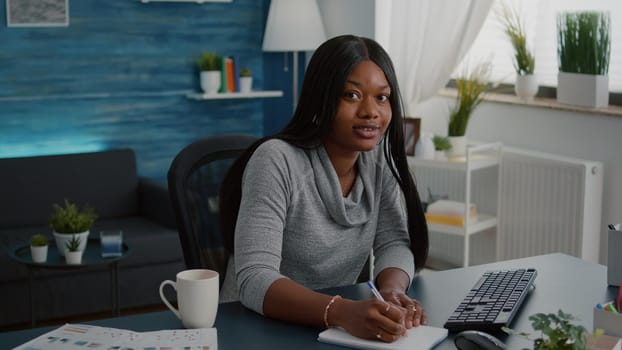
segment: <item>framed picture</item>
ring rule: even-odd
[[[405,117],[403,120],[403,126],[406,154],[410,156],[414,156],[415,152],[415,147],[420,135],[420,127],[421,119],[417,118]]]
[[[68,0],[6,0],[6,14],[8,27],[44,27],[69,26]]]

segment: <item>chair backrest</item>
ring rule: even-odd
[[[254,142],[259,138],[248,135],[220,135],[206,137],[187,146],[178,153],[171,165],[168,172],[168,186],[186,266],[188,269],[199,268],[205,268],[218,271],[222,282],[226,271],[228,255],[224,248],[219,222],[218,197],[221,182],[234,160]]]

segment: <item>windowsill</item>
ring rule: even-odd
[[[541,98],[537,97],[528,102],[520,99],[516,96],[512,94],[505,94],[488,92],[482,95],[484,101],[506,104],[519,105],[560,110],[594,114],[599,114],[620,117],[622,117],[622,106],[612,105],[601,108],[589,108],[564,104],[560,103],[555,99],[551,98]],[[455,98],[457,94],[456,89],[452,88],[443,88],[438,93],[439,96]]]

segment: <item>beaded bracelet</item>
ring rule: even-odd
[[[328,313],[330,308],[335,301],[336,300],[341,297],[340,295],[336,295],[334,296],[333,296],[326,306],[324,312],[323,318],[325,327],[328,328],[330,328],[328,321]]]

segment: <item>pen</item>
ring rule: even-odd
[[[377,299],[384,302],[385,301],[381,294],[379,292],[374,284],[371,280],[367,280],[369,281],[367,283],[371,290],[371,291]]]

